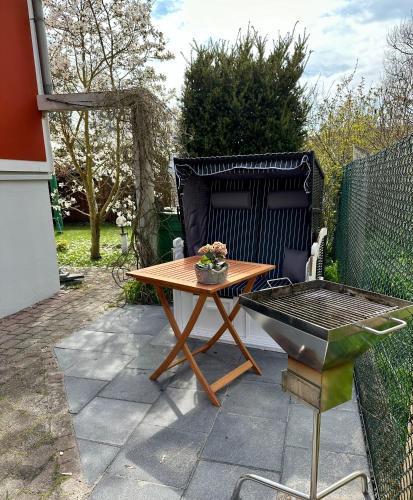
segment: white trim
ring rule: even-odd
[[[26,172],[0,172],[0,182],[7,181],[16,181],[39,180],[51,180],[51,172],[38,172],[40,173],[32,172],[34,173]]]
[[[36,77],[38,93],[40,95],[44,95],[40,60],[36,33],[34,19],[32,0],[27,0],[28,6],[29,21],[30,25],[32,44],[33,53]],[[48,117],[48,113],[43,113],[42,118],[42,125],[46,158],[46,162],[39,162],[47,166],[47,171],[53,172],[53,157],[51,145],[50,133]]]
[[[32,172],[47,173],[51,172],[48,162],[26,160],[4,159],[0,159],[0,172],[16,172],[16,174],[20,173],[28,172]]]

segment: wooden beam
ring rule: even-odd
[[[37,105],[39,110],[45,112],[80,111],[109,108],[119,108],[133,105],[137,99],[137,90],[130,91],[126,90],[123,91],[93,92],[87,93],[59,94],[37,95]]]

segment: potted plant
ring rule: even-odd
[[[195,264],[195,270],[198,282],[204,284],[218,284],[226,281],[228,272],[228,264],[225,260],[227,253],[226,245],[218,241],[211,244],[207,244],[203,246],[198,250],[198,254],[201,255],[201,259]]]

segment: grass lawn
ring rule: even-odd
[[[86,267],[95,266],[105,267],[112,264],[121,254],[120,245],[120,230],[115,224],[107,223],[102,224],[101,229],[101,259],[96,261],[90,259],[90,231],[89,224],[77,223],[75,224],[69,224],[65,225],[63,234],[55,233],[55,237],[57,248],[58,261],[60,266]]]

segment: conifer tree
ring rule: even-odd
[[[301,149],[305,138],[305,124],[309,107],[304,88],[300,83],[307,59],[307,35],[295,37],[293,33],[278,38],[268,51],[268,41],[250,27],[245,35],[239,34],[233,45],[221,40],[216,42],[210,41],[204,45],[194,43],[190,61],[186,70],[182,103],[180,138],[182,153],[191,156],[201,156],[293,151]]]

